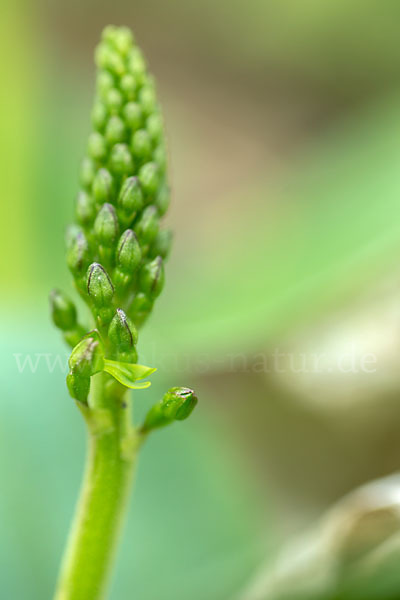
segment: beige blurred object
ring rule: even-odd
[[[318,525],[286,545],[278,555],[273,563],[269,562],[263,566],[255,576],[253,581],[240,596],[240,600],[288,600],[322,598],[328,598],[331,594],[347,585],[357,594],[365,583],[379,574],[387,563],[400,560],[400,473],[374,481],[359,488],[346,496],[332,507],[320,521]]]
[[[356,303],[341,309],[337,309],[322,319],[313,323],[311,328],[295,333],[280,343],[280,368],[273,370],[269,375],[280,388],[295,394],[299,399],[320,410],[348,410],[349,406],[367,401],[380,401],[387,395],[400,390],[398,368],[400,357],[400,292],[397,274],[392,274],[383,281],[379,282]]]

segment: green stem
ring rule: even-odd
[[[137,449],[137,437],[131,422],[129,406],[122,399],[121,389],[107,386],[110,382],[108,375],[102,374],[93,378],[93,394],[90,399],[90,408],[80,406],[88,425],[89,443],[86,469],[75,517],[68,542],[55,595],[53,600],[99,600],[104,598],[122,523],[133,473]]]

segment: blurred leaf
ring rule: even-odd
[[[398,565],[400,558],[400,475],[394,475],[370,483],[359,488],[334,505],[315,527],[287,545],[273,562],[267,562],[241,596],[241,600],[343,600],[347,599],[372,600],[386,600],[398,598],[400,594],[400,576]]]
[[[400,156],[400,136],[395,133],[400,129],[400,97],[396,96],[352,119],[337,125],[317,143],[313,144],[306,158],[299,160],[295,175],[284,174],[281,189],[266,193],[261,185],[243,195],[240,202],[234,201],[224,228],[210,213],[208,230],[203,232],[202,247],[176,248],[177,261],[167,282],[167,290],[157,307],[156,314],[144,336],[161,353],[168,355],[172,347],[183,354],[204,352],[213,362],[225,352],[244,352],[258,344],[263,347],[266,337],[279,333],[301,321],[315,318],[316,313],[348,299],[373,281],[378,275],[396,264],[400,241],[400,173],[398,167]]]
[[[32,42],[31,30],[29,29],[31,14],[25,2],[9,2],[2,5],[0,48],[2,59],[0,63],[0,72],[3,89],[2,100],[2,109],[0,113],[0,160],[2,167],[2,185],[1,189],[2,207],[2,233],[0,239],[0,269],[2,274],[1,287],[5,288],[11,282],[19,290],[26,290],[29,279],[29,273],[33,263],[33,236],[30,225],[31,213],[24,199],[30,196],[33,171],[30,152],[33,153],[35,129],[33,124],[36,120],[33,116],[37,97],[36,79],[32,73],[38,74],[38,67],[36,59],[36,49]]]

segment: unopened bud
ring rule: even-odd
[[[164,396],[161,402],[153,406],[148,413],[142,428],[142,433],[147,433],[151,430],[165,426],[176,420],[183,420],[188,418],[196,405],[198,400],[193,390],[186,388],[182,388],[176,387],[169,390]]]
[[[144,82],[146,75],[146,67],[144,59],[142,54],[139,48],[135,47],[130,50],[128,60],[129,68],[136,80],[138,86],[141,86]]]
[[[123,105],[123,97],[120,91],[115,88],[111,88],[107,93],[105,100],[108,110],[112,113],[118,113],[121,109]]]
[[[163,411],[168,418],[176,420],[183,420],[189,417],[189,416],[195,407],[198,401],[197,397],[192,389],[184,387],[176,387],[170,389],[164,396],[162,401]]]
[[[117,359],[127,362],[136,362],[137,358],[137,354],[135,348],[137,341],[137,331],[133,323],[126,315],[122,309],[117,309],[116,313],[111,321],[108,332],[109,339],[115,350]]]
[[[155,203],[157,207],[160,217],[164,216],[168,209],[170,202],[170,190],[168,186],[164,184],[159,191],[156,198]]]
[[[167,162],[167,155],[166,150],[164,144],[159,144],[155,150],[154,149],[153,158],[154,162],[156,163],[160,174],[164,174],[166,170]]]
[[[102,132],[106,124],[108,115],[107,110],[103,103],[98,100],[94,105],[93,110],[92,108],[91,118],[93,126],[97,131]]]
[[[110,40],[119,53],[125,56],[128,54],[132,46],[134,39],[131,31],[126,27],[117,27],[113,33]]]
[[[153,197],[157,189],[159,181],[157,165],[153,162],[148,162],[140,168],[138,176],[144,192],[146,196]]]
[[[150,253],[151,257],[161,256],[165,260],[168,256],[170,252],[172,244],[173,235],[171,230],[160,230],[151,246]]]
[[[137,87],[136,81],[133,75],[128,73],[122,77],[120,85],[122,91],[127,99],[132,100],[135,98],[135,95]]]
[[[117,51],[112,48],[106,41],[103,41],[97,46],[95,54],[96,62],[99,68],[110,71],[115,75],[121,76],[125,71],[125,67],[124,62],[122,58]]]
[[[126,124],[133,130],[138,129],[141,125],[143,120],[143,116],[141,108],[139,104],[135,102],[130,102],[125,105],[123,110],[123,114]]]
[[[156,98],[155,91],[153,85],[144,85],[140,91],[139,96],[139,102],[143,111],[144,115],[147,116],[151,115],[156,109]]]
[[[69,366],[70,370],[67,376],[67,386],[72,397],[83,403],[87,403],[87,400],[90,388],[90,377],[102,369],[103,361],[103,355],[99,340],[94,337],[89,335],[79,342],[72,352],[69,361]]]
[[[95,217],[96,211],[95,203],[93,197],[88,193],[82,190],[81,190],[78,195],[76,203],[76,212],[77,218],[80,224],[85,227],[89,226],[93,221]]]
[[[67,255],[67,264],[73,275],[77,276],[81,275],[85,272],[90,261],[90,254],[88,242],[83,232],[79,229],[70,230],[68,242]]]
[[[159,219],[157,210],[155,206],[147,206],[140,218],[140,219],[135,227],[139,239],[142,244],[150,244],[155,238],[159,230]]]
[[[110,72],[105,70],[100,70],[97,76],[96,84],[97,86],[97,90],[101,97],[105,99],[109,90],[113,88],[115,84],[114,78]]]
[[[126,144],[118,143],[112,149],[110,157],[110,164],[112,169],[116,174],[121,175],[127,175],[132,174],[133,170],[133,163],[131,154],[129,149]]]
[[[139,265],[142,257],[140,246],[135,233],[129,229],[124,232],[119,241],[116,256],[117,267],[126,273],[133,273]]]
[[[93,181],[92,192],[93,196],[97,204],[102,204],[106,202],[111,202],[113,194],[113,180],[112,176],[108,170],[104,168],[100,168],[96,174]]]
[[[137,177],[128,177],[124,183],[118,198],[118,210],[120,218],[125,223],[132,221],[138,211],[142,210],[143,204],[143,195],[140,183]]]
[[[87,282],[87,291],[95,306],[101,309],[109,307],[113,299],[114,289],[113,285],[108,274],[102,265],[98,263],[92,263],[88,269]]]
[[[107,154],[107,146],[104,137],[98,132],[92,132],[89,137],[88,146],[88,153],[91,158],[96,161],[101,161],[105,159]]]
[[[126,130],[125,125],[121,118],[116,115],[112,115],[109,120],[106,127],[105,135],[107,142],[113,145],[120,142],[124,142],[126,135]]]
[[[162,257],[158,256],[153,260],[144,265],[140,274],[140,281],[141,291],[153,299],[157,297],[162,290],[164,282],[164,270]]]
[[[114,206],[106,202],[101,208],[96,218],[94,225],[94,232],[99,243],[107,247],[111,247],[116,241],[118,236],[119,226]]]
[[[80,175],[80,180],[82,184],[85,189],[90,189],[96,172],[96,167],[93,161],[88,156],[82,160]]]
[[[62,292],[55,289],[50,293],[50,305],[53,323],[59,328],[64,331],[71,330],[76,326],[77,318],[76,308],[72,301]]]
[[[143,162],[149,159],[151,155],[152,145],[150,136],[148,132],[144,129],[139,129],[133,134],[131,146],[133,154],[139,161]]]
[[[163,124],[161,115],[158,112],[149,116],[146,123],[146,127],[149,134],[150,138],[154,144],[158,144],[162,136],[163,132]]]
[[[147,295],[140,291],[134,298],[130,307],[129,313],[136,326],[139,327],[144,323],[150,313],[153,306],[153,299],[150,299]]]

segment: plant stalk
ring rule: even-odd
[[[79,500],[66,549],[56,590],[54,600],[103,600],[106,593],[132,480],[137,451],[137,435],[131,421],[130,406],[123,396],[122,388],[109,385],[109,376],[103,373],[93,378],[93,389],[88,406],[80,406],[88,426],[88,449],[87,462]]]

